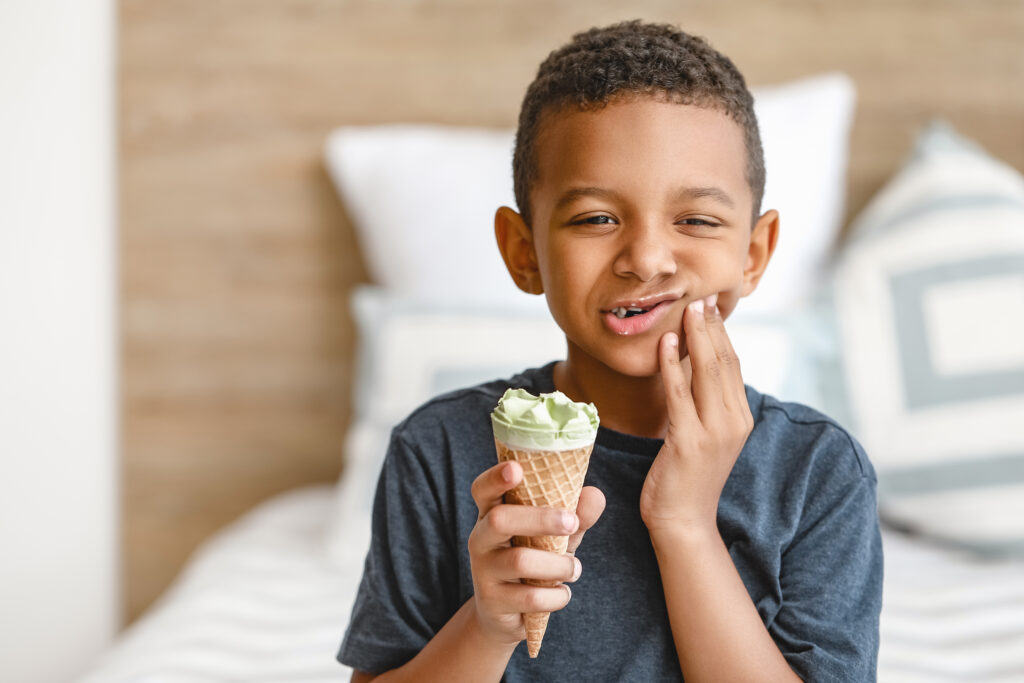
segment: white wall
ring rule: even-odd
[[[117,370],[114,170],[114,0],[0,0],[0,680],[24,683],[72,680],[109,641],[117,626]]]

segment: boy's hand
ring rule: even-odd
[[[575,515],[570,511],[503,503],[503,494],[516,486],[523,476],[521,466],[513,461],[494,465],[477,477],[472,486],[472,494],[479,510],[479,516],[468,542],[474,589],[475,614],[482,631],[497,642],[516,644],[526,637],[521,613],[555,611],[563,608],[572,596],[568,586],[536,587],[520,583],[523,578],[571,582],[577,580],[581,571],[580,561],[573,555],[587,529],[593,525],[604,510],[605,498],[599,490],[591,486],[583,487]],[[564,556],[549,551],[511,546],[512,536],[569,535],[568,554]]]
[[[673,333],[665,334],[659,344],[659,361],[666,395],[669,425],[665,441],[647,476],[642,490],[640,508],[642,517],[652,535],[662,530],[715,532],[718,502],[725,483],[753,425],[738,360],[724,328],[723,320],[716,306],[716,295],[687,306],[683,319],[688,359],[680,359],[679,336]]]

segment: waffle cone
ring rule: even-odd
[[[516,461],[522,466],[524,477],[518,486],[505,494],[505,503],[576,510],[588,466],[593,444],[575,449],[555,451],[513,448],[496,439],[495,444],[499,462]],[[528,650],[530,658],[537,657],[547,625],[550,612],[524,613]],[[547,536],[525,537],[515,536],[513,540],[513,545],[547,550],[561,554],[566,554],[569,536]],[[551,587],[559,585],[558,581],[524,580],[529,585]]]

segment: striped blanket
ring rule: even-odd
[[[315,486],[284,493],[257,508],[200,547],[175,584],[149,612],[129,628],[79,683],[209,683],[213,681],[265,681],[313,683],[347,680],[349,672],[333,660],[362,570],[362,557],[353,557],[342,566],[326,557],[324,538],[327,521],[334,510],[332,486]],[[1024,682],[1024,561],[985,561],[927,545],[907,536],[885,532],[886,573],[878,679],[884,683]]]

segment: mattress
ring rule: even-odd
[[[299,488],[267,501],[205,543],[162,599],[124,633],[80,683],[194,683],[218,681],[289,681],[305,683],[347,680],[350,672],[333,658],[348,621],[349,612],[362,569],[362,555],[340,561],[327,558],[324,536],[335,507],[333,485]],[[887,530],[883,536],[885,551],[885,579],[878,680],[884,683],[1024,682],[1024,561],[984,561]]]

